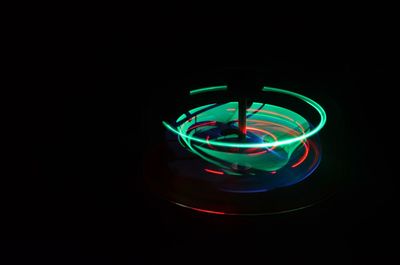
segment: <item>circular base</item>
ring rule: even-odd
[[[168,145],[150,153],[146,161],[145,174],[151,188],[165,199],[183,207],[205,213],[227,215],[258,215],[283,213],[306,208],[327,198],[334,193],[336,178],[326,172],[324,165],[320,165],[320,147],[317,141],[310,142],[309,157],[297,168],[293,168],[289,165],[275,172],[268,172],[263,175],[251,175],[241,174],[240,176],[223,174],[219,170],[211,168],[212,164],[208,163],[189,152],[185,153],[179,152],[171,155],[171,145],[177,144],[170,140]],[[281,182],[286,185],[279,186],[275,180],[275,187],[271,188],[271,179],[275,178],[280,179],[289,177],[293,179],[293,183]],[[242,172],[250,169],[242,169]]]

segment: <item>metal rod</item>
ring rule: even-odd
[[[246,138],[246,129],[247,131],[246,124],[246,118],[247,100],[246,98],[242,98],[238,100],[239,116],[239,122],[240,138],[241,140],[245,140]]]

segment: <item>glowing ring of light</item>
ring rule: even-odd
[[[192,136],[187,135],[180,130],[175,129],[170,125],[164,121],[162,122],[165,127],[174,133],[188,140],[197,142],[205,144],[209,144],[217,146],[227,147],[246,148],[251,148],[255,147],[257,148],[270,147],[290,144],[299,141],[301,141],[314,135],[322,129],[325,124],[327,119],[326,114],[323,108],[318,103],[311,99],[307,97],[297,93],[290,91],[282,89],[275,88],[264,86],[261,91],[269,92],[273,92],[285,94],[292,96],[301,100],[312,106],[319,113],[320,117],[320,121],[318,125],[309,132],[297,137],[289,139],[277,141],[266,143],[240,143],[224,142],[212,141]],[[214,87],[198,89],[195,90],[197,93],[216,90],[226,90],[228,86],[217,86],[219,87]],[[192,94],[197,94],[195,93],[189,93]]]

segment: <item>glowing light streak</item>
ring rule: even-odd
[[[205,168],[204,170],[207,172],[214,174],[220,175],[224,175],[224,172],[220,171],[213,170]]]
[[[301,164],[307,157],[309,153],[309,145],[306,143],[304,143],[305,151],[301,158],[297,161],[299,162],[297,162],[290,167],[294,168]]]
[[[190,91],[190,95],[194,95],[207,92],[214,91],[220,91],[227,90],[227,86],[212,86],[214,87],[209,87],[203,88],[192,90]]]
[[[216,122],[215,121],[211,121],[211,122],[200,123],[193,126],[188,129],[188,132],[199,127],[208,126],[212,126],[216,125]]]
[[[217,141],[209,141],[209,143],[215,146],[245,148],[258,147],[258,148],[278,146],[291,144],[297,142],[302,141],[314,135],[322,129],[326,122],[326,114],[322,107],[317,103],[311,99],[297,93],[281,89],[267,87],[263,87],[262,91],[269,92],[273,92],[285,94],[298,98],[310,105],[319,113],[320,117],[320,122],[316,127],[311,130],[296,137],[287,139],[280,140],[272,142],[256,143],[237,143]],[[179,128],[175,128],[163,121],[164,126],[168,129],[177,134],[183,138],[192,141],[208,144],[205,139],[197,137],[190,135],[188,135]],[[215,90],[215,86],[198,90],[202,92]],[[227,89],[226,85],[221,87],[218,87],[218,89]]]
[[[249,156],[253,156],[265,154],[267,151],[268,150],[265,150],[261,151],[252,153],[248,153]]]
[[[200,208],[190,207],[186,205],[175,202],[173,202],[177,205],[181,206],[185,208],[191,209],[196,211],[206,213],[220,215],[224,215],[228,213],[218,211],[214,211],[202,209]]]

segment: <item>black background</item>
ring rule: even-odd
[[[27,144],[17,151],[21,157],[4,195],[4,253],[12,260],[38,260],[59,263],[112,264],[217,263],[295,262],[319,264],[356,264],[373,259],[381,263],[395,256],[397,196],[395,192],[397,182],[393,168],[395,144],[391,142],[397,131],[389,125],[394,123],[394,87],[389,73],[393,56],[392,18],[384,13],[374,19],[362,12],[325,9],[316,12],[290,12],[256,7],[231,10],[206,7],[171,7],[131,8],[132,12],[102,12],[79,23],[70,17],[59,27],[43,23],[45,31],[30,35],[47,55],[40,63],[32,63],[35,89],[24,91],[23,100],[27,102]],[[161,119],[164,107],[173,112],[182,94],[189,88],[212,84],[221,76],[208,74],[216,69],[234,69],[245,77],[253,69],[263,69],[263,78],[269,85],[295,90],[317,100],[327,109],[328,123],[321,133],[326,158],[320,166],[331,167],[346,180],[332,199],[305,210],[277,216],[249,217],[225,217],[196,213],[169,204],[150,193],[144,184],[144,157],[157,148],[162,139]]]

